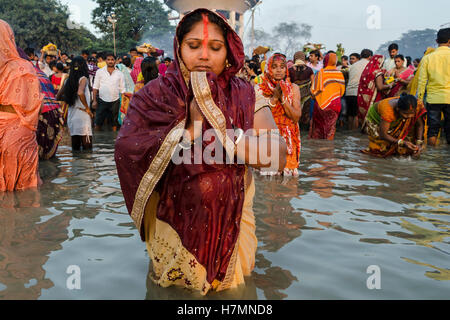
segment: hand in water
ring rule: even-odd
[[[408,141],[404,141],[404,146],[410,150],[415,152],[419,151],[419,147],[412,143]]]

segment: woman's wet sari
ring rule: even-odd
[[[227,23],[227,35],[228,60],[230,64],[219,76],[203,72],[189,72],[180,57],[179,42],[175,37],[174,44],[175,60],[164,76],[151,81],[134,95],[116,141],[115,159],[122,189],[128,210],[147,248],[152,264],[151,280],[163,287],[178,285],[205,294],[211,289],[219,291],[242,284],[253,268],[257,243],[252,206],[254,184],[246,165],[234,164],[206,163],[200,160],[200,164],[175,164],[170,157],[176,152],[181,152],[179,145],[187,120],[190,101],[195,98],[205,119],[202,130],[212,129],[225,135],[225,130],[239,127],[245,131],[253,127],[255,100],[254,90],[251,84],[234,76],[244,64],[244,53],[241,39]],[[200,154],[211,142],[205,140],[202,144],[196,143],[190,150],[199,149]],[[204,11],[218,16],[226,23],[223,17],[211,11]],[[193,161],[197,156],[193,152],[189,158]],[[178,27],[182,26],[189,13],[180,23]]]
[[[387,96],[390,97],[396,97],[400,95],[402,93],[408,93],[408,88],[407,90],[408,85],[406,85],[400,82],[397,82],[392,89],[388,92]],[[398,75],[398,78],[406,81],[410,81],[413,79],[414,75],[414,68],[412,67],[408,67]]]
[[[311,91],[315,98],[315,102],[312,120],[312,124],[310,128],[309,137],[313,139],[322,139],[333,140],[336,130],[336,124],[341,108],[341,98],[345,91],[345,80],[342,72],[336,69],[336,54],[330,53],[324,58],[324,68],[319,71],[315,76]]]
[[[411,151],[405,147],[400,146],[396,143],[392,143],[380,138],[380,124],[382,120],[390,122],[390,126],[387,133],[394,138],[409,141],[415,144],[417,139],[415,130],[418,119],[426,115],[426,109],[419,103],[416,109],[415,117],[406,119],[399,117],[395,114],[394,109],[390,102],[399,98],[400,97],[392,97],[380,101],[372,105],[368,112],[365,120],[367,128],[367,132],[369,137],[369,147],[361,152],[378,157],[384,158],[393,155],[412,155],[412,151]]]
[[[286,174],[298,174],[298,170],[301,148],[301,141],[299,124],[288,117],[281,102],[277,101],[276,105],[271,108],[273,117],[282,137],[283,137],[286,142],[287,148],[287,160],[285,170],[284,170]],[[276,59],[280,59],[286,63],[286,56],[279,54],[274,54],[268,61],[264,74],[261,79],[261,83],[255,86],[256,94],[256,107],[258,110],[263,107],[269,106],[269,99],[273,96],[273,92],[279,82],[282,92],[282,99],[288,99],[292,104],[293,98],[293,87],[289,77],[289,73],[287,70],[285,79],[277,81],[273,78],[272,65]]]
[[[13,31],[7,23],[0,19],[0,191],[6,191],[21,190],[38,186],[39,179],[38,170],[38,145],[36,139],[36,133],[39,113],[44,95],[40,94],[40,84],[32,64],[20,58],[15,43]]]

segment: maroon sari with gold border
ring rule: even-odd
[[[255,95],[252,85],[234,75],[243,67],[244,55],[242,42],[238,35],[228,25],[227,39],[228,59],[230,65],[218,77],[211,73],[189,73],[180,58],[178,38],[174,39],[174,51],[178,56],[165,75],[150,82],[133,97],[116,142],[115,158],[119,177],[128,210],[140,232],[142,240],[146,240],[143,226],[144,214],[150,198],[157,192],[159,199],[156,210],[156,219],[168,224],[178,235],[185,249],[195,257],[194,266],[198,261],[206,270],[208,283],[224,280],[239,236],[244,199],[246,165],[210,164],[185,164],[175,165],[170,159],[181,138],[181,130],[176,129],[184,129],[187,119],[187,110],[192,99],[196,99],[204,115],[203,132],[211,128],[221,131],[238,127],[245,131],[253,127]],[[176,280],[183,276],[181,270],[175,269],[171,276]],[[188,15],[180,23],[178,29],[182,25]],[[203,149],[208,145],[203,142]]]

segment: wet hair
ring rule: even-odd
[[[130,68],[132,67],[131,58],[127,56],[122,58],[122,62],[126,67]]]
[[[210,23],[214,23],[219,27],[222,32],[224,39],[227,39],[227,26],[225,22],[220,18],[216,15],[208,11],[204,10],[199,10],[193,14],[186,17],[182,24],[177,31],[177,38],[180,44],[182,42],[186,34],[190,32],[195,24],[199,22],[203,21],[203,14],[206,14]]]
[[[156,61],[158,60],[154,57],[149,56],[144,59],[141,64],[141,71],[144,78],[144,84],[146,84],[152,80],[156,79],[158,77],[159,73],[158,67]]]
[[[405,57],[403,55],[399,54],[395,56],[394,59],[397,59],[398,58],[402,60],[403,61],[405,61]]]
[[[89,79],[89,70],[86,62],[82,56],[76,56],[72,61],[69,76],[64,87],[63,100],[70,106],[74,106],[77,96],[78,98],[79,79],[83,77],[83,76]]]
[[[388,50],[389,52],[393,50],[398,50],[399,48],[397,44],[395,43],[393,43],[389,45]]]
[[[445,29],[440,29],[437,34],[437,43],[442,44],[447,43],[450,39],[450,28],[443,28]]]
[[[360,54],[361,58],[365,58],[365,59],[369,58],[373,56],[373,51],[369,49],[363,49]]]
[[[351,55],[350,53],[350,57],[354,56],[355,57],[359,60],[361,59],[361,58],[360,54],[356,53],[352,53]]]
[[[414,110],[416,109],[417,105],[417,100],[415,96],[409,94],[403,93],[402,93],[399,98],[397,106],[399,110],[404,111],[408,111],[412,108]]]

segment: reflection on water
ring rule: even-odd
[[[450,195],[449,149],[446,145],[427,150],[419,160],[372,158],[359,152],[366,144],[365,137],[355,134],[337,133],[335,141],[314,141],[304,138],[299,178],[262,177],[255,174],[256,188],[254,207],[257,227],[258,247],[255,270],[246,280],[246,286],[201,297],[181,288],[160,288],[148,280],[149,258],[125,207],[113,158],[114,133],[103,132],[95,136],[93,153],[71,153],[69,136],[64,138],[56,159],[40,163],[40,172],[44,182],[40,189],[14,193],[0,193],[0,299],[443,299],[450,297]],[[367,268],[371,265],[379,265],[381,272],[381,290],[370,290],[366,288]],[[81,290],[68,290],[66,283],[68,278],[67,267],[78,265],[81,271]]]

